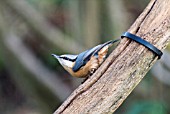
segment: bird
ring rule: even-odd
[[[120,40],[121,39],[117,39],[115,40],[111,40],[102,44],[100,44],[94,47],[82,52],[81,53],[76,55],[68,54],[61,55],[51,54],[54,58],[56,58],[59,62],[64,68],[69,73],[73,76],[79,78],[86,78],[90,76],[96,71],[106,58],[108,51],[109,47],[110,47],[116,42]]]

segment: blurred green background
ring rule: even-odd
[[[123,32],[127,30],[130,26],[140,14],[150,1],[148,0],[130,0],[126,1],[122,0],[5,0],[1,0],[0,3],[0,114],[52,114],[61,104],[82,81],[82,79],[71,77],[51,55],[51,53],[62,54],[69,53],[76,54],[103,42],[120,37]],[[170,45],[164,53],[164,55],[150,71],[147,75],[116,112],[114,114],[170,114],[170,88],[169,90],[170,82]]]

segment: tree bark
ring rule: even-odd
[[[124,38],[117,47],[110,55],[98,70],[84,83],[78,87],[62,105],[58,108],[54,114],[61,114],[59,113],[66,114],[112,114],[122,103],[126,98],[138,84],[153,65],[157,61],[158,57],[152,52],[143,46],[137,43],[126,38]],[[130,29],[127,31],[143,38],[161,50],[165,49],[170,39],[170,0],[151,0],[146,8],[130,28]]]

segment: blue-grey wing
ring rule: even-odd
[[[104,47],[107,45],[113,44],[113,43],[117,41],[109,41],[103,44],[98,45],[90,49],[83,52],[78,55],[74,66],[73,67],[73,71],[76,72],[77,71],[89,61],[92,55],[93,57],[93,55],[97,56],[99,51]]]
[[[92,55],[98,55],[98,53],[101,49],[107,45],[110,45],[119,40],[113,40],[109,41],[103,44],[98,45],[90,49],[89,50],[87,53],[86,52],[83,58],[84,61],[90,60],[88,59],[91,58]]]
[[[74,72],[78,71],[81,67],[85,65],[85,61],[83,60],[83,56],[86,54],[88,50],[86,51],[85,51],[81,53],[78,55],[74,65],[72,69]]]
[[[72,69],[75,73],[77,71],[89,61],[91,57],[98,48],[102,46],[101,45],[97,45],[99,46],[96,46],[79,54],[77,57],[75,64]]]

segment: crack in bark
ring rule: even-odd
[[[152,10],[154,6],[155,5],[157,0],[155,0],[150,8],[147,13],[144,17],[139,25],[139,27],[136,29],[135,33],[138,33],[139,29],[140,31],[140,26],[146,18]]]

